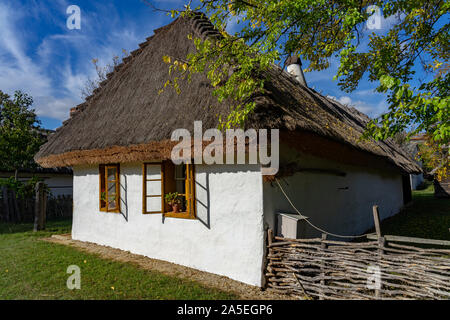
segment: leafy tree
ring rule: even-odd
[[[15,171],[16,181],[19,170],[25,168],[34,168],[36,164],[33,159],[41,144],[45,141],[34,110],[30,108],[33,102],[32,98],[26,94],[20,91],[16,91],[13,98],[6,94],[0,91],[0,165],[2,170]]]
[[[222,126],[229,127],[241,125],[255,106],[249,98],[255,91],[260,90],[266,80],[261,74],[274,62],[284,67],[283,62],[291,55],[299,55],[309,63],[305,71],[323,70],[329,67],[331,58],[337,58],[339,65],[335,79],[342,90],[350,92],[356,89],[361,81],[375,82],[377,91],[386,94],[389,105],[387,112],[370,122],[364,136],[381,140],[406,130],[412,135],[421,132],[426,132],[434,142],[443,148],[448,144],[450,135],[449,96],[449,2],[442,0],[343,0],[201,0],[194,7],[189,0],[183,9],[167,11],[173,16],[193,15],[195,10],[205,12],[222,36],[214,39],[203,40],[190,36],[197,48],[197,52],[184,57],[164,57],[165,62],[178,71],[178,76],[167,82],[178,90],[178,80],[189,79],[192,73],[205,72],[215,89],[215,93],[220,101],[228,98],[234,101],[233,110],[227,119],[221,119]],[[367,24],[376,12],[369,8],[375,4],[381,11],[382,18],[390,22],[387,32],[367,34]],[[225,31],[230,20],[239,25],[239,31],[232,35]]]
[[[424,170],[428,173],[432,173],[436,178],[436,179],[440,181],[446,177],[447,177],[450,171],[449,159],[449,146],[442,146],[435,142],[434,140],[427,136],[425,142],[419,146],[418,158],[422,161]]]

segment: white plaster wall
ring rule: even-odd
[[[301,172],[281,180],[282,186],[294,204],[301,213],[309,218],[312,223],[329,232],[345,235],[356,235],[361,234],[373,227],[372,205],[379,205],[380,219],[384,219],[399,212],[403,204],[402,178],[398,172],[362,167],[350,166],[324,159],[304,155],[297,158],[297,162],[304,168],[317,168],[338,170],[346,173],[344,177],[327,173]],[[265,220],[268,225],[275,230],[275,212],[296,213],[275,183],[263,183]],[[300,222],[299,226],[303,237],[315,237],[321,234],[304,222]]]
[[[142,168],[140,163],[120,165],[121,201],[121,214],[100,212],[98,208],[99,180],[97,166],[78,166],[73,168],[74,176],[74,204],[72,234],[73,239],[92,242],[113,247],[154,258],[164,260],[221,275],[256,286],[261,286],[264,248],[262,184],[262,178],[259,165],[213,165],[209,166],[199,165],[195,167],[197,207],[198,220],[167,218],[163,222],[161,214],[142,214]]]

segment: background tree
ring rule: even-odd
[[[0,166],[2,170],[15,171],[15,180],[17,180],[18,172],[22,169],[27,168],[34,168],[36,164],[33,159],[34,155],[45,140],[45,138],[40,127],[40,123],[33,109],[30,108],[33,102],[32,98],[26,94],[20,91],[16,91],[13,98],[6,94],[0,91]]]
[[[181,10],[168,10],[173,17],[191,15],[196,11],[205,12],[222,36],[203,40],[190,36],[197,48],[197,52],[184,57],[164,57],[164,61],[180,72],[178,76],[167,83],[179,90],[177,84],[180,79],[189,79],[192,73],[205,72],[214,87],[219,101],[228,98],[234,101],[233,109],[227,119],[220,119],[223,127],[241,126],[255,106],[249,98],[256,91],[262,88],[266,79],[260,75],[274,62],[284,67],[284,61],[291,55],[299,55],[309,64],[304,71],[323,70],[329,67],[331,58],[336,57],[339,64],[337,73],[334,78],[342,90],[350,92],[356,89],[362,80],[375,82],[377,91],[386,94],[389,107],[386,112],[369,123],[364,138],[385,139],[405,130],[411,135],[424,131],[437,146],[445,151],[450,138],[449,99],[449,2],[441,0],[381,0],[377,1],[355,0],[200,0],[194,6],[190,0]],[[385,32],[368,34],[367,23],[377,12],[370,9],[373,4],[379,8],[383,20],[389,28]],[[225,31],[230,21],[238,25],[239,31],[232,35]],[[144,1],[159,11],[150,1]],[[448,155],[440,160],[448,162]]]
[[[419,145],[419,151],[418,156],[423,164],[424,171],[429,174],[433,174],[434,177],[439,181],[447,177],[450,171],[449,160],[449,146],[441,146],[437,144],[434,140],[427,136],[424,143]]]

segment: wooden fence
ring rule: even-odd
[[[15,194],[12,192],[4,188],[0,194],[0,221],[5,222],[33,222],[35,218],[36,208],[36,196],[25,199],[18,198],[14,201]],[[71,196],[58,196],[56,197],[45,197],[46,218],[49,219],[67,217],[72,217],[72,212],[73,200]]]
[[[368,241],[350,242],[328,240],[324,233],[321,238],[309,239],[291,239],[280,237],[273,237],[272,229],[268,231],[268,248],[266,274],[266,282],[267,286],[282,293],[287,293],[299,298],[316,299],[450,299],[450,250],[445,247],[450,247],[450,241],[436,240],[394,236],[382,236],[376,221],[376,233],[367,236]],[[441,248],[429,248],[430,245]]]

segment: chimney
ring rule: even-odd
[[[287,68],[287,72],[294,76],[302,85],[307,86],[306,82],[301,66],[302,64],[300,58],[297,56],[290,56],[286,61]]]
[[[74,107],[70,109],[70,117],[72,117],[79,112],[79,109],[76,107]]]

